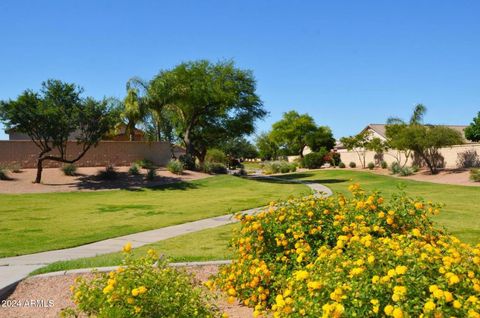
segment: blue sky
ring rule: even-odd
[[[426,122],[442,124],[468,124],[480,109],[480,36],[479,1],[251,1],[45,1],[2,0],[0,4],[0,99],[14,98],[25,88],[38,89],[43,80],[55,78],[76,83],[84,87],[87,94],[99,98],[105,96],[124,97],[126,80],[136,75],[149,80],[161,69],[169,68],[180,62],[195,59],[234,59],[239,67],[252,69],[258,81],[258,91],[271,115],[258,124],[258,131],[265,131],[286,111],[293,109],[311,114],[318,124],[330,125],[336,137],[358,133],[367,123],[381,123],[393,115],[407,118],[415,103],[424,103],[428,108]],[[6,139],[1,126],[0,139]]]

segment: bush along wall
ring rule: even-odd
[[[399,193],[386,200],[377,192],[365,192],[356,184],[350,186],[351,195],[345,196],[340,194],[327,198],[309,197],[271,204],[267,209],[256,215],[239,215],[241,229],[235,233],[232,243],[235,253],[233,263],[222,268],[212,285],[221,288],[229,294],[231,302],[237,299],[245,305],[254,308],[256,317],[268,311],[275,317],[452,317],[480,317],[480,245],[473,247],[434,227],[430,216],[438,214],[441,206]]]

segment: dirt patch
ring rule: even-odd
[[[0,306],[0,318],[19,318],[42,317],[49,318],[58,317],[61,310],[68,307],[73,307],[74,305],[70,298],[71,294],[69,287],[74,283],[74,279],[80,275],[87,276],[92,274],[71,274],[62,276],[46,277],[31,277],[21,282],[7,300],[7,302],[18,301],[25,303],[25,301],[36,304],[44,305],[45,306],[27,307],[12,307],[4,308]],[[226,312],[230,318],[240,318],[253,317],[253,309],[236,304],[228,304],[224,295],[219,295],[216,303],[222,312]],[[207,265],[205,266],[185,267],[187,271],[193,274],[198,284],[206,281],[211,276],[218,272],[218,265]]]
[[[121,189],[132,189],[146,187],[153,187],[165,184],[183,181],[189,181],[209,177],[210,175],[203,173],[191,171],[186,171],[181,175],[176,175],[163,168],[157,169],[157,177],[152,181],[146,180],[145,176],[147,171],[141,168],[141,175],[133,176],[128,174],[129,167],[117,167],[118,177],[114,180],[100,180],[97,176],[99,172],[106,168],[98,167],[78,167],[76,176],[67,176],[58,168],[47,168],[43,170],[42,179],[42,184],[36,184],[32,183],[36,175],[36,169],[22,169],[20,173],[9,173],[8,175],[12,180],[0,181],[0,193],[8,193],[12,194],[27,193],[66,192],[81,191],[116,190]]]
[[[475,182],[469,179],[470,175],[469,170],[456,170],[458,169],[444,170],[440,171],[437,175],[431,175],[429,171],[423,169],[412,175],[403,177],[403,176],[390,175],[390,171],[387,169],[375,169],[373,170],[362,170],[384,175],[388,175],[402,179],[406,179],[436,183],[445,184],[457,185],[470,186],[480,186],[480,182]]]

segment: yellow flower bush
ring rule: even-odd
[[[71,288],[76,307],[67,309],[62,312],[63,317],[76,317],[81,316],[113,318],[120,317],[182,317],[186,318],[193,317],[221,317],[220,313],[212,304],[208,295],[201,288],[192,286],[192,278],[185,273],[168,266],[165,262],[159,259],[154,250],[149,250],[145,257],[138,259],[133,258],[131,254],[131,244],[127,243],[123,248],[124,256],[123,266],[109,273],[96,273],[93,279],[79,277]]]
[[[383,316],[399,318],[410,317],[480,317],[480,246],[472,247],[434,227],[429,216],[438,213],[441,206],[418,199],[411,198],[401,193],[387,200],[378,193],[367,193],[357,185],[350,186],[351,196],[336,195],[328,198],[309,197],[271,204],[268,209],[256,215],[239,216],[243,225],[232,241],[236,255],[232,264],[222,268],[216,280],[216,284],[246,305],[255,308],[258,317],[267,311],[273,312],[273,317],[372,317]]]

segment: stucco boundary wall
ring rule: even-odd
[[[480,157],[480,143],[470,143],[468,144],[458,145],[447,148],[441,148],[440,151],[441,155],[444,157],[445,163],[445,168],[457,168],[457,164],[458,154],[464,152],[468,150],[475,150]],[[341,161],[347,165],[351,162],[356,162],[357,167],[361,167],[361,163],[359,158],[356,152],[344,150],[338,150],[341,156]],[[385,161],[390,165],[392,163],[396,160],[394,156],[397,156],[397,152],[394,150],[390,150],[384,154],[383,159]],[[375,153],[371,151],[367,151],[365,163],[374,162],[374,157]],[[407,162],[408,166],[412,163],[410,158]],[[402,157],[402,161],[406,158]]]
[[[87,166],[91,167],[98,166],[114,165],[119,166],[127,166],[138,160],[147,159],[160,166],[165,166],[171,158],[171,152],[169,142],[109,141],[102,141],[95,147],[90,149],[81,160],[75,163],[78,166]],[[16,164],[23,168],[35,168],[39,149],[32,141],[0,141],[0,165],[8,166]],[[68,158],[72,158],[81,151],[81,147],[74,141],[69,141],[67,147]],[[57,162],[48,160],[43,162],[45,167],[59,167],[64,164]],[[177,157],[183,152],[180,148],[176,148],[175,151]],[[54,150],[51,154],[58,154]]]

